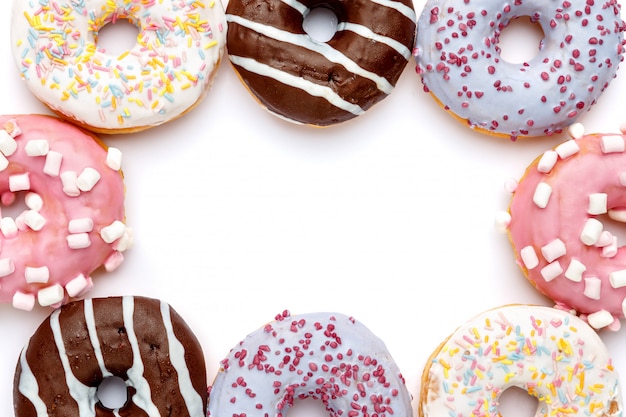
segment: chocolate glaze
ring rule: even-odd
[[[63,417],[89,415],[97,417],[132,416],[159,416],[203,417],[207,406],[206,371],[203,353],[198,341],[181,317],[168,305],[158,300],[141,297],[113,297],[73,302],[55,311],[36,331],[23,351],[17,364],[14,382],[14,408],[16,417]],[[124,379],[128,387],[128,402],[118,410],[108,410],[96,399],[96,389],[105,378],[113,375]],[[96,329],[97,345],[93,343],[90,326]],[[61,354],[58,343],[61,339],[65,353]],[[179,363],[183,363],[187,370],[182,372]],[[99,351],[103,364],[98,362]],[[77,400],[77,392],[84,394]],[[171,339],[168,335],[174,334],[176,340]],[[140,352],[140,358],[135,357],[135,352]]]
[[[305,0],[299,3],[289,0],[232,0],[227,7],[228,32],[227,42],[231,63],[246,86],[269,111],[294,122],[322,126],[327,126],[354,118],[387,96],[395,85],[408,61],[415,37],[415,17],[412,3],[407,0],[396,1],[398,8],[389,7],[371,0],[338,1]],[[338,30],[332,39],[325,44],[309,39],[301,40],[305,45],[297,45],[295,38],[288,34],[306,35],[302,25],[304,17],[312,8],[325,7],[336,13],[340,28],[345,24],[358,26],[390,40],[398,45],[395,49],[389,43],[373,39],[350,30]],[[323,97],[313,95],[308,85],[327,87],[342,100],[356,107],[356,111],[341,109]],[[322,45],[342,54],[359,67],[358,73],[342,63],[333,62],[328,54],[315,50],[316,45]],[[275,79],[284,75],[306,81],[305,85],[289,85],[289,81]],[[376,74],[390,87],[384,92],[367,73]],[[246,67],[237,61],[237,57],[253,58],[255,68]],[[257,69],[257,63],[279,71],[270,76]],[[277,29],[285,33],[278,39],[264,31]]]

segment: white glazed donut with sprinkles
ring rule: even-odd
[[[537,399],[537,409],[533,416],[608,417],[620,417],[623,412],[621,389],[618,376],[606,346],[596,332],[582,320],[564,311],[541,306],[511,305],[484,312],[463,324],[437,348],[427,363],[422,376],[422,388],[418,409],[419,417],[497,417],[502,414],[498,410],[503,393],[509,388],[517,387]]]
[[[17,66],[30,91],[41,101],[59,115],[83,127],[98,133],[128,133],[159,125],[181,116],[198,104],[209,88],[225,49],[225,36],[226,26],[223,8],[219,0],[147,0],[78,0],[69,2],[53,0],[14,0],[11,24],[12,51]],[[115,56],[97,46],[98,33],[105,25],[112,24],[124,18],[138,27],[137,43],[129,50]]]
[[[382,341],[364,326],[350,317],[333,313],[310,313],[291,317],[285,312],[276,317],[277,320],[252,333],[236,346],[221,363],[221,368],[209,393],[209,417],[285,416],[288,408],[297,400],[308,398],[320,400],[332,416],[356,417],[360,416],[399,417],[412,416],[411,399],[399,370]]]
[[[516,260],[528,280],[541,292],[553,300],[558,307],[578,312],[595,328],[619,329],[620,323],[626,312],[626,250],[611,231],[609,220],[626,222],[626,137],[623,133],[585,134],[581,124],[576,123],[569,130],[573,137],[552,149],[547,150],[530,164],[519,181],[511,183],[513,194],[503,225],[513,246]]]
[[[516,137],[549,135],[560,132],[594,104],[615,76],[624,51],[624,23],[620,16],[620,6],[616,0],[520,0],[512,2],[504,0],[428,0],[418,21],[416,50],[417,73],[421,76],[425,91],[430,92],[449,112],[475,129],[498,136]],[[538,55],[527,62],[515,63],[506,61],[500,56],[499,41],[500,33],[514,18],[529,17],[531,21],[539,24],[545,36],[540,45]]]

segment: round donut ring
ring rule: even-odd
[[[15,308],[31,310],[37,301],[41,306],[57,306],[72,297],[80,296],[92,288],[91,274],[103,265],[108,272],[116,269],[123,260],[123,253],[132,243],[132,230],[125,225],[124,201],[125,191],[121,169],[121,152],[115,148],[106,148],[96,138],[73,125],[53,117],[38,115],[18,115],[14,116],[0,116],[0,199],[5,210],[21,198],[26,209],[13,217],[6,210],[0,220],[0,303],[12,302]]]
[[[161,416],[204,417],[206,409],[206,373],[203,352],[196,337],[175,310],[165,302],[149,298],[125,296],[119,297],[88,299],[71,303],[56,310],[41,324],[22,351],[16,369],[14,384],[14,408],[16,417],[40,417],[97,416],[102,417],[137,416],[157,417]],[[119,377],[125,381],[130,396],[122,408],[114,410],[108,409],[98,400],[97,391],[100,384],[109,377]]]
[[[332,416],[383,416],[407,417],[412,415],[411,399],[398,368],[381,340],[374,335],[364,326],[352,318],[340,314],[328,313],[305,314],[291,317],[286,312],[276,317],[277,321],[268,324],[249,335],[233,349],[221,363],[221,368],[209,393],[209,406],[208,417],[231,416],[284,416],[296,400],[308,398],[320,400]]]
[[[541,292],[556,302],[557,306],[581,313],[595,329],[607,326],[617,329],[620,325],[618,318],[624,317],[626,306],[626,249],[618,244],[617,239],[605,226],[610,218],[626,222],[626,147],[625,136],[621,134],[593,134],[570,140],[548,151],[531,163],[516,186],[509,207],[506,225],[518,264],[530,282]]]
[[[227,7],[228,34],[227,38],[229,58],[242,81],[263,107],[279,117],[296,123],[318,126],[333,125],[356,117],[390,94],[410,58],[414,44],[416,15],[411,0],[355,0],[351,2],[311,0],[257,0],[251,1],[231,0]],[[303,21],[310,11],[318,7],[325,7],[334,12],[339,20],[337,31],[327,43],[320,42],[310,37],[303,28]]]
[[[537,399],[537,410],[534,416],[564,416],[579,417],[596,416],[619,417],[623,411],[619,379],[607,349],[595,331],[579,318],[563,311],[545,307],[516,305],[502,307],[482,313],[457,329],[433,354],[427,363],[422,376],[422,387],[418,412],[420,417],[460,416],[495,417],[500,415],[498,409],[501,396],[508,388],[518,387]]]
[[[558,1],[528,0],[511,2],[507,0],[474,0],[461,2],[449,0],[428,0],[418,22],[416,50],[417,71],[421,76],[425,91],[430,92],[449,112],[479,131],[512,138],[548,135],[560,132],[594,104],[615,76],[624,51],[624,23],[620,16],[620,6],[617,1],[574,0]],[[505,61],[501,58],[498,44],[501,31],[514,19],[525,16],[540,25],[545,35],[538,54],[532,60],[518,64]]]
[[[225,49],[225,16],[220,0],[214,2],[165,0],[160,1],[106,0],[78,1],[47,0],[43,2],[14,0],[11,24],[11,36],[14,60],[29,90],[41,101],[60,116],[97,133],[129,133],[159,125],[181,116],[194,107],[207,92]],[[123,18],[138,27],[137,43],[130,49],[116,57],[97,47],[98,32],[106,25],[112,24]]]

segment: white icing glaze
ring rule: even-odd
[[[424,371],[424,384],[419,411],[421,417],[469,417],[494,417],[499,415],[498,402],[503,392],[511,387],[519,387],[538,399],[537,416],[567,415],[572,417],[605,416],[622,416],[621,387],[609,353],[597,333],[584,321],[564,311],[545,307],[517,305],[498,308],[481,314],[459,327],[433,355]]]
[[[127,0],[83,0],[74,2],[17,0],[13,4],[11,35],[14,59],[27,86],[36,97],[60,114],[96,131],[101,132],[131,130],[159,125],[181,115],[196,104],[207,91],[224,51],[226,25],[222,3],[218,0],[200,1],[169,0],[142,2]],[[97,48],[98,30],[120,19],[127,19],[138,27],[137,44],[117,57]]]
[[[403,417],[411,416],[410,397],[398,368],[381,340],[374,335],[364,326],[350,317],[333,313],[316,313],[293,316],[283,313],[273,322],[252,333],[236,346],[222,362],[222,367],[211,388],[208,413],[209,417],[256,415],[284,416],[288,407],[296,400],[307,397],[321,400],[332,415],[351,417],[371,415]]]

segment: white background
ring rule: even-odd
[[[553,304],[534,290],[517,267],[506,235],[494,229],[494,214],[506,208],[510,197],[503,187],[506,180],[519,177],[530,162],[547,149],[569,138],[565,135],[514,141],[476,133],[449,116],[424,92],[411,60],[393,93],[362,116],[340,125],[322,129],[290,124],[265,112],[243,87],[225,58],[212,88],[200,105],[181,119],[141,133],[103,137],[107,144],[122,149],[127,191],[127,223],[134,229],[136,240],[123,265],[113,273],[95,273],[92,297],[128,294],[150,296],[168,301],[187,321],[204,347],[209,382],[215,377],[219,362],[237,342],[287,308],[294,314],[315,311],[335,311],[354,316],[384,340],[406,378],[415,413],[422,369],[432,350],[459,325],[481,311],[509,303]],[[0,305],[0,416],[12,417],[12,374],[21,348],[51,310],[17,311],[8,305]],[[50,113],[22,84],[10,54],[10,1],[0,4],[0,93],[0,114]],[[615,80],[593,108],[580,119],[588,131],[617,132],[625,116],[626,68],[622,68]],[[526,49],[534,50],[533,30],[526,25],[517,25],[503,33],[502,51],[515,57]],[[600,333],[614,357],[617,369],[626,375],[625,330]],[[108,38],[128,40],[128,30],[107,28]],[[419,15],[426,0],[416,0],[415,7]]]

